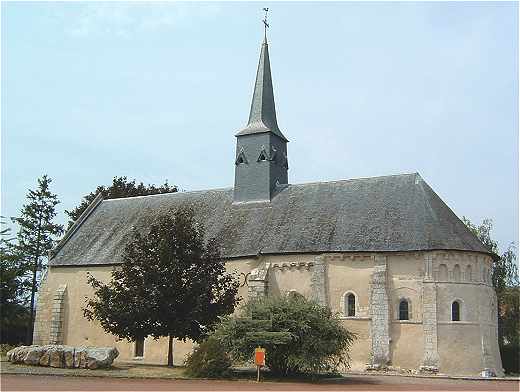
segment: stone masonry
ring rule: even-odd
[[[264,265],[259,267],[252,270],[247,280],[248,286],[248,296],[251,298],[259,297],[263,296],[267,296],[268,288],[268,274],[270,267],[270,263],[265,263]]]
[[[312,295],[312,299],[324,307],[328,305],[327,297],[326,276],[326,264],[322,256],[316,256],[312,268],[311,285]]]
[[[387,269],[386,256],[375,256],[375,263],[371,281],[371,294],[370,298],[371,308],[371,348],[371,367],[377,368],[386,367],[390,361],[390,337],[389,300],[387,290]]]
[[[42,277],[36,305],[36,313],[33,334],[33,344],[39,345],[49,344],[49,335],[50,329],[48,313],[49,313],[51,301],[50,295],[47,284],[47,270]]]
[[[52,306],[52,312],[50,334],[50,344],[58,345],[63,343],[63,313],[64,303],[66,291],[66,285],[60,285],[56,291],[54,295]]]
[[[424,351],[422,363],[420,370],[426,372],[438,372],[439,368],[439,358],[437,340],[437,289],[436,284],[433,279],[433,262],[431,254],[426,254],[424,260],[425,267],[424,269],[422,305],[423,307],[423,321],[424,343]]]

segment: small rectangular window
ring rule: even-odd
[[[144,338],[140,338],[135,341],[135,344],[134,357],[144,357]]]

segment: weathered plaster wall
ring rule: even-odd
[[[239,296],[244,300],[253,293],[266,292],[270,295],[283,295],[292,290],[328,305],[342,317],[344,325],[360,336],[351,349],[352,369],[361,370],[374,362],[373,350],[379,350],[376,356],[388,365],[417,370],[422,366],[438,368],[441,373],[462,374],[477,374],[484,368],[492,368],[502,372],[496,337],[496,298],[490,281],[491,259],[486,256],[461,252],[412,252],[399,254],[310,254],[265,256],[228,261],[227,270],[236,274],[240,282]],[[115,345],[120,352],[119,361],[134,361],[134,344],[126,341],[117,341],[113,336],[106,334],[96,322],[89,322],[83,316],[84,297],[92,295],[92,290],[86,283],[88,270],[98,279],[108,281],[112,267],[51,267],[40,291],[34,341],[43,344],[49,342],[52,316],[51,308],[54,296],[60,285],[67,285],[61,313],[62,317],[63,343],[74,345]],[[167,340],[146,338],[143,363],[166,363]],[[174,363],[180,365],[192,348],[191,342],[174,342]],[[409,300],[411,318],[407,321],[398,321],[398,304],[401,297]],[[345,311],[345,296],[348,292],[356,296],[356,316],[347,318]],[[451,303],[456,299],[462,303],[461,322],[451,321]]]

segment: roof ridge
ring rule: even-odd
[[[157,194],[145,195],[133,196],[118,198],[106,199],[102,201],[106,202],[111,202],[121,200],[144,198],[152,197],[169,196],[182,195],[199,193],[210,192],[223,191],[232,190],[234,187],[220,187],[222,188],[217,188],[198,190],[184,191],[170,192]]]
[[[401,173],[397,174],[385,175],[369,177],[361,177],[345,179],[334,180],[326,181],[313,181],[294,184],[289,184],[289,187],[292,186],[310,185],[315,184],[336,183],[343,182],[347,182],[363,180],[372,180],[382,178],[393,177],[404,176],[421,175],[417,172],[414,172],[410,173]]]
[[[183,195],[187,195],[191,194],[211,192],[225,191],[232,190],[234,187],[221,187],[219,188],[215,188],[196,190],[164,193],[158,194],[147,195],[133,196],[120,198],[104,199],[103,202],[112,202],[120,200],[134,199],[152,197]],[[292,184],[288,184],[289,188],[294,186],[295,187],[308,185],[321,184],[326,184],[348,182],[364,180],[373,180],[381,178],[418,175],[420,176],[418,172],[411,172],[407,173],[402,173],[369,177],[363,177],[344,179],[325,181],[314,181]]]

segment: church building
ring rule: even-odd
[[[339,313],[344,326],[359,335],[351,350],[353,371],[389,367],[455,375],[477,375],[488,368],[503,376],[497,337],[497,300],[491,280],[492,261],[494,257],[417,173],[300,184],[290,184],[288,176],[288,140],[277,122],[267,39],[262,43],[248,124],[236,134],[236,156],[228,162],[235,172],[234,187],[107,200],[98,196],[70,229],[50,255],[49,267],[39,292],[33,344],[64,344],[78,346],[116,346],[120,353],[118,360],[154,364],[166,364],[168,340],[148,338],[136,342],[120,341],[83,316],[84,298],[93,296],[93,290],[87,283],[87,273],[108,282],[112,270],[121,263],[123,250],[135,228],[145,231],[155,218],[182,205],[189,205],[194,209],[197,221],[205,225],[207,238],[219,238],[228,271],[235,271],[242,277],[239,293],[240,297],[285,295],[293,290]],[[193,346],[191,342],[174,341],[174,363],[181,366]]]

